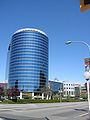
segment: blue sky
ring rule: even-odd
[[[48,36],[49,40],[49,79],[52,79],[57,78],[62,81],[67,80],[75,83],[77,82],[84,83],[85,81],[83,77],[84,71],[84,58],[90,57],[90,54],[87,47],[80,43],[73,43],[72,45],[66,46],[65,43],[66,40],[78,41],[82,40],[90,44],[90,10],[88,10],[84,12],[80,12],[79,4],[79,0],[0,0],[0,81],[4,81],[5,79],[6,59],[7,55],[7,51],[8,45],[11,39],[12,34],[17,30],[21,28],[29,27],[33,28],[37,28],[44,31]]]

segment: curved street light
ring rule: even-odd
[[[89,111],[88,110],[89,114],[89,120],[90,118],[90,98],[89,89],[89,85],[90,73],[90,69],[89,71],[85,71],[84,76],[84,77],[87,81],[87,89],[88,99]],[[90,53],[90,45],[87,43],[83,41],[66,41],[65,44],[68,45],[72,43],[81,43],[87,46]]]
[[[87,46],[90,53],[90,45],[87,43],[83,41],[66,41],[65,44],[68,45],[72,43],[81,43]]]

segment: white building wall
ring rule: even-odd
[[[63,85],[64,97],[69,96],[74,97],[75,95],[75,84],[70,82],[65,82],[64,80]]]

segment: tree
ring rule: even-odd
[[[4,88],[2,87],[0,87],[0,96],[4,96]]]
[[[13,87],[9,89],[8,90],[8,97],[11,98],[13,99],[11,100],[17,100],[17,96],[21,95],[20,94],[19,90],[17,88]]]
[[[47,100],[49,96],[50,99],[52,95],[52,90],[47,86],[43,86],[45,87],[41,88],[41,92],[44,93],[45,99],[47,95]]]

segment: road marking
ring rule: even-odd
[[[85,114],[79,115],[82,117],[88,115],[88,113],[83,113]]]
[[[83,113],[85,114],[82,114],[78,116],[74,117],[75,118],[82,117],[88,115],[88,113]]]

